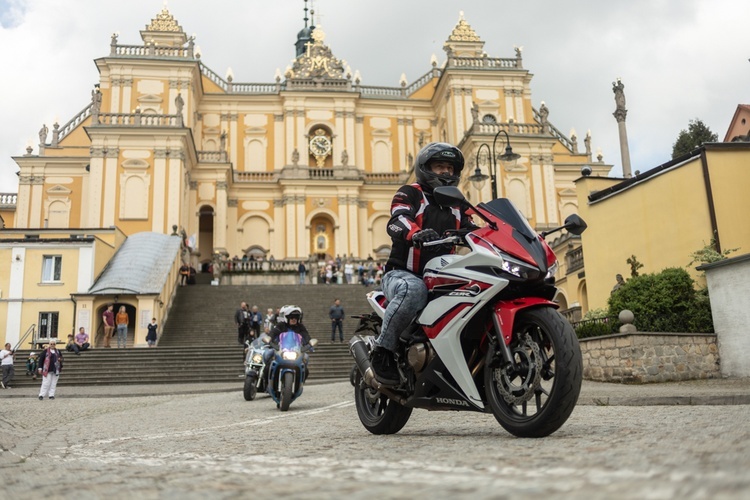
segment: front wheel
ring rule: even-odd
[[[281,394],[280,403],[279,407],[281,411],[287,411],[291,403],[292,398],[293,380],[293,372],[287,372],[283,374],[281,382]]]
[[[582,380],[582,357],[579,344],[572,326],[556,311],[550,308],[537,308],[523,311],[516,317],[512,342],[510,348],[517,368],[487,366],[484,377],[487,398],[494,416],[507,431],[518,437],[544,437],[553,433],[564,424],[574,409],[580,392]]]
[[[257,393],[256,385],[255,384],[255,380],[251,377],[246,377],[245,379],[243,391],[244,399],[247,401],[253,401]]]
[[[364,427],[370,432],[377,435],[384,434],[394,434],[400,431],[407,423],[413,410],[392,400],[369,387],[365,384],[358,369],[354,380],[355,390],[355,404],[359,418]]]

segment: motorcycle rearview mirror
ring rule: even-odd
[[[458,188],[454,186],[442,186],[434,189],[433,194],[436,203],[443,207],[452,207],[474,208],[472,204],[466,200],[464,196]],[[474,213],[488,224],[493,230],[497,230],[497,225],[482,213],[474,209]]]
[[[543,231],[539,234],[543,239],[548,235],[561,230],[566,229],[570,233],[575,235],[579,235],[583,233],[587,227],[587,225],[583,219],[576,214],[572,214],[565,219],[564,225],[556,228],[551,229],[547,231]]]
[[[458,188],[454,186],[442,186],[434,189],[433,194],[436,203],[441,206],[446,207],[450,207],[471,206]]]

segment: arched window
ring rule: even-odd
[[[497,122],[495,116],[490,114],[487,114],[482,117],[482,121],[483,123],[492,124],[496,124]]]
[[[384,173],[391,172],[392,168],[390,156],[390,150],[387,143],[384,141],[378,141],[374,143],[373,160],[373,173]]]

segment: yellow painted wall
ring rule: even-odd
[[[750,160],[750,155],[747,151],[739,150],[712,150],[711,146],[707,146],[707,157],[714,200],[720,243],[724,250],[737,248],[741,250],[729,256],[734,256],[750,252],[750,224],[747,219],[750,214],[750,197],[747,190],[750,185],[750,171],[748,167]]]
[[[593,188],[602,187],[602,182],[595,178],[580,178],[576,184],[579,198],[579,213],[589,225],[582,236],[590,308],[605,307],[617,273],[629,278],[630,269],[626,261],[633,254],[644,266],[639,273],[656,273],[668,267],[685,267],[700,284],[699,274],[689,263],[692,259],[690,254],[704,247],[712,238],[708,205],[700,159],[698,155],[683,165],[661,173],[605,199],[592,203],[588,202],[587,195]],[[750,144],[742,150],[709,150],[707,156],[716,207],[717,221],[723,248],[741,247],[745,253],[750,249],[750,232],[743,216],[750,212],[750,198],[743,193],[743,187],[750,185],[750,171],[742,166],[750,163]]]

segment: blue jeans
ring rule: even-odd
[[[406,329],[418,312],[427,305],[428,292],[422,278],[408,271],[398,269],[387,272],[382,279],[382,289],[389,302],[385,311],[381,332],[377,340],[377,344],[390,351],[395,351],[397,346],[400,333]]]
[[[343,320],[339,319],[335,320],[332,320],[332,326],[331,341],[335,341],[336,331],[338,328],[339,332],[339,336],[342,343],[344,339],[343,329],[342,328]]]
[[[127,347],[127,328],[128,328],[126,324],[117,324],[117,345],[118,349],[122,343],[122,347]]]
[[[299,273],[299,284],[305,284],[306,276],[306,271],[303,271]]]

